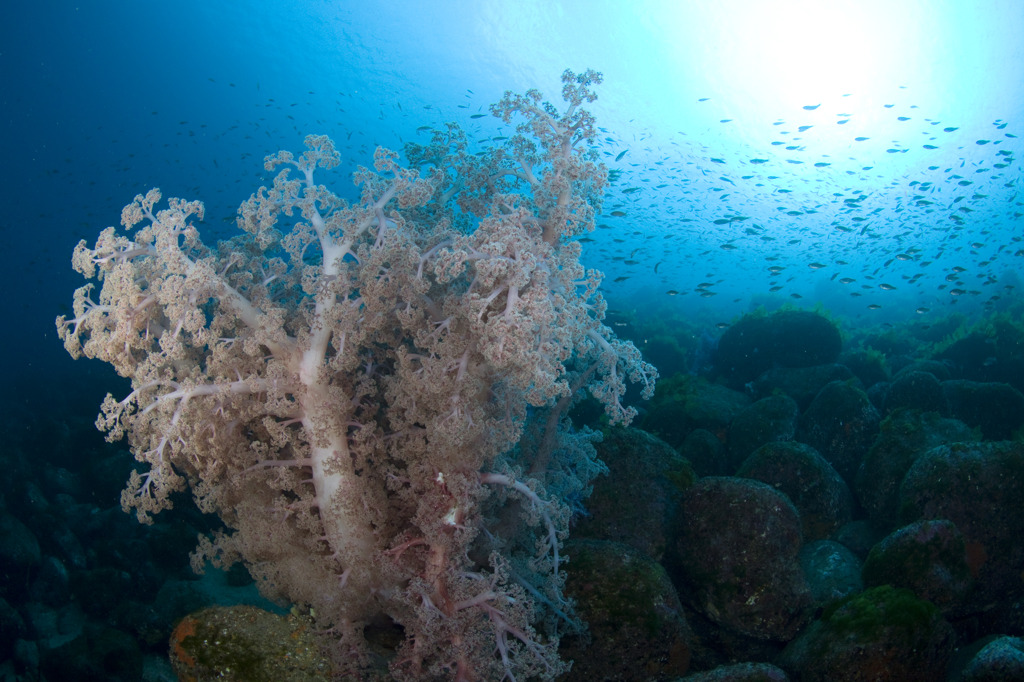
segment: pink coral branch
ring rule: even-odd
[[[504,474],[490,473],[481,473],[480,478],[481,482],[485,483],[502,485],[514,489],[528,499],[535,507],[541,515],[547,530],[547,548],[552,554],[554,573],[557,574],[559,569],[559,547],[558,534],[554,523],[548,511],[550,503],[543,500],[530,488],[520,481],[515,480]]]
[[[534,91],[505,97],[491,112],[517,127],[507,143],[473,155],[465,135],[455,124],[436,134],[428,147],[407,146],[410,168],[384,147],[355,174],[359,198],[349,202],[330,191],[320,174],[339,166],[341,157],[327,136],[308,136],[301,156],[282,151],[263,160],[272,179],[239,207],[240,237],[208,247],[200,240],[201,202],[162,198],[158,189],[139,195],[122,211],[121,228],[105,228],[91,248],[80,241],[71,263],[88,281],[75,294],[73,316],[57,318],[57,330],[70,355],[102,359],[133,384],[122,401],[108,395],[97,423],[111,441],[125,437],[148,472],[132,474],[121,503],[145,522],[171,504],[172,494],[189,488],[202,511],[219,514],[227,531],[202,541],[192,563],[244,561],[267,593],[311,606],[331,642],[338,670],[367,673],[373,660],[362,626],[390,618],[408,633],[391,666],[397,678],[552,679],[566,669],[557,654],[558,619],[575,623],[570,602],[560,596],[561,543],[568,531],[568,499],[582,499],[598,466],[590,440],[560,417],[585,388],[599,398],[614,421],[628,422],[634,411],[620,403],[628,380],[651,392],[656,372],[604,325],[597,273],[583,271],[574,237],[593,228],[608,176],[585,141],[593,138],[593,119],[585,109],[600,74],[565,72],[562,113]],[[512,497],[526,522],[517,525],[502,508]],[[548,469],[558,471],[559,488],[549,482]],[[538,444],[522,435],[544,432]]]

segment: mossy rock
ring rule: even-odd
[[[691,654],[691,634],[675,589],[665,570],[659,563],[621,543],[595,540],[569,540],[564,548],[568,558],[565,591],[576,603],[578,615],[588,624],[588,634],[563,637],[560,648],[561,657],[573,661],[573,667],[563,682],[603,679],[646,681],[684,675],[688,668]]]
[[[864,682],[868,680],[899,680],[903,682],[928,682],[944,679],[955,641],[954,631],[935,605],[920,599],[910,590],[883,585],[840,600],[824,609],[820,618],[787,646],[780,659],[783,668],[798,675],[803,682]]]
[[[729,328],[720,339],[714,365],[732,388],[739,388],[773,366],[802,367],[832,363],[840,355],[842,340],[839,330],[831,320],[815,312],[796,310],[783,310],[767,315],[747,315]]]
[[[324,682],[331,679],[331,665],[323,655],[313,634],[314,628],[311,618],[297,615],[280,616],[252,606],[209,607],[185,617],[175,628],[170,641],[170,660],[180,680],[251,682]]]

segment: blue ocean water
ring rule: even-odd
[[[1012,2],[862,3],[824,16],[818,3],[557,3],[388,3],[204,3],[167,5],[47,2],[14,8],[4,26],[4,158],[8,159],[3,236],[11,267],[4,269],[4,319],[19,321],[2,339],[19,395],[85,371],[71,364],[56,344],[50,318],[65,309],[78,277],[66,265],[73,244],[118,221],[120,208],[136,194],[156,185],[167,195],[205,201],[204,235],[230,234],[237,206],[261,183],[263,155],[300,147],[303,135],[322,131],[337,140],[344,159],[335,176],[340,193],[354,167],[368,162],[376,145],[399,149],[405,141],[426,141],[427,129],[453,119],[481,140],[504,132],[492,117],[473,118],[508,90],[536,89],[557,98],[561,70],[595,68],[606,75],[593,110],[602,129],[599,152],[614,174],[599,227],[584,248],[584,263],[604,271],[606,296],[630,309],[633,297],[718,324],[755,304],[823,305],[860,326],[958,310],[975,312],[1015,294],[1021,260],[1019,174],[1022,92],[1020,35],[1024,10]]]
[[[206,204],[202,233],[207,243],[234,235],[237,206],[269,179],[261,160],[281,149],[301,150],[304,135],[321,132],[335,139],[343,161],[329,179],[340,196],[355,196],[349,174],[370,161],[378,144],[400,151],[406,141],[427,142],[431,129],[456,120],[481,145],[510,131],[487,110],[507,90],[537,89],[557,101],[562,70],[594,68],[605,76],[592,109],[601,130],[596,148],[612,177],[596,231],[583,238],[583,264],[601,270],[613,320],[686,319],[697,335],[715,336],[750,309],[786,306],[824,310],[848,332],[938,323],[954,313],[972,321],[999,311],[1019,315],[1024,242],[1024,198],[1020,161],[1024,148],[1024,4],[1013,0],[827,3],[819,2],[434,2],[67,2],[47,0],[7,8],[0,29],[0,151],[5,162],[0,231],[7,266],[0,271],[5,429],[46,452],[61,424],[90,422],[106,392],[125,394],[127,385],[99,362],[70,360],[57,337],[53,319],[67,313],[81,277],[69,267],[72,248],[118,222],[122,207],[148,188]]]

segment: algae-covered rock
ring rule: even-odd
[[[809,585],[816,606],[823,606],[861,591],[865,588],[861,577],[862,563],[852,551],[840,543],[828,540],[820,540],[803,545],[800,555],[801,565]]]
[[[989,642],[976,653],[966,665],[961,674],[961,682],[1004,682],[1024,679],[1024,640],[1018,637],[1000,636]]]
[[[658,436],[674,447],[678,447],[693,429],[706,429],[714,433],[725,433],[733,419],[751,403],[750,398],[743,393],[709,381],[703,378],[685,375],[678,375],[660,382],[641,425],[643,429]]]
[[[697,479],[688,462],[665,442],[639,429],[613,429],[597,446],[598,454],[608,467],[608,474],[594,480],[592,495],[586,501],[587,515],[579,521],[573,531],[573,538],[587,538],[623,542],[657,560],[661,560],[675,535],[674,525],[683,491]]]
[[[799,412],[797,404],[793,399],[785,395],[773,395],[758,400],[736,416],[730,426],[728,434],[728,444],[731,460],[738,464],[758,448],[765,444],[780,441],[791,441],[796,433],[797,421]]]
[[[811,446],[793,441],[769,443],[757,449],[740,467],[737,476],[755,479],[768,484],[786,494],[799,512],[805,541],[826,539],[840,527],[852,519],[853,499],[848,486],[831,465]]]
[[[762,663],[748,662],[719,666],[711,670],[699,672],[688,676],[677,682],[786,682],[790,679],[782,669],[768,663]]]
[[[904,477],[917,457],[936,446],[946,443],[979,440],[979,435],[959,420],[944,418],[934,412],[923,412],[919,410],[899,410],[882,421],[879,434],[861,463],[856,476],[855,487],[859,501],[874,526],[880,530],[887,531],[899,525],[899,487]]]
[[[675,589],[663,567],[651,559],[621,543],[592,540],[569,540],[564,548],[569,560],[566,566],[566,594],[575,600],[578,614],[588,625],[588,636],[566,636],[561,640],[560,653],[564,659],[573,661],[572,670],[563,678],[564,682],[600,680],[643,681],[682,675],[688,669],[691,653],[691,635]]]
[[[852,482],[862,459],[878,434],[881,416],[863,391],[847,382],[831,382],[824,387],[801,416],[797,439],[814,447],[839,473],[848,483]]]
[[[1024,394],[1009,384],[1003,383],[981,383],[964,380],[951,380],[942,383],[942,391],[950,407],[951,415],[971,426],[980,428],[986,440],[1002,440],[1012,438],[1013,434],[1024,426]]]
[[[820,619],[814,622],[785,648],[779,662],[786,671],[795,672],[802,682],[867,682],[871,681],[930,682],[943,679],[955,642],[954,631],[936,606],[915,596],[911,591],[886,585],[870,589],[840,601],[824,610]]]
[[[724,477],[708,477],[701,480],[684,493],[680,536],[677,545],[686,598],[710,620],[731,631],[761,640],[785,641],[792,637],[806,620],[812,596],[797,559],[802,540],[799,514],[787,496],[767,484],[748,479]]]
[[[917,409],[927,412],[935,412],[944,415],[948,412],[948,403],[942,389],[940,381],[931,372],[917,371],[902,372],[894,379],[889,387],[885,397],[885,410],[890,413],[900,409]]]
[[[963,536],[952,522],[945,520],[926,520],[916,522],[895,531],[876,545],[870,552],[864,564],[862,575],[867,586],[877,586],[887,584],[912,590],[917,596],[935,604],[945,613],[955,612],[972,588],[974,583],[967,561],[966,545]]]
[[[963,536],[967,554],[967,564],[976,582],[965,607],[974,612],[986,612],[988,618],[1000,612],[1012,615],[1014,600],[1024,598],[1024,584],[1020,577],[1024,567],[1024,508],[1021,504],[1021,492],[1024,488],[1024,442],[1004,442],[956,443],[935,447],[917,458],[906,475],[901,488],[901,513],[905,522],[945,519],[953,523]]]
[[[823,316],[810,311],[785,310],[766,315],[747,315],[727,329],[719,341],[715,359],[716,368],[732,388],[740,388],[773,366],[792,367],[804,367],[833,363],[839,355],[842,345],[840,333],[835,324]]]
[[[170,660],[180,680],[246,682],[325,682],[331,679],[331,668],[327,659],[323,657],[314,636],[312,619],[297,615],[280,616],[251,606],[209,607],[185,617],[173,631],[170,643]]]

